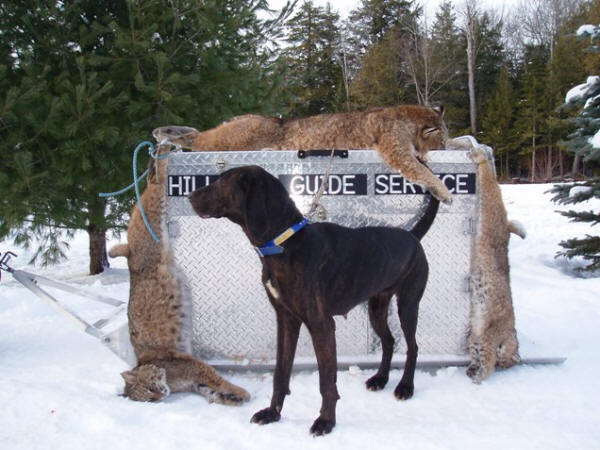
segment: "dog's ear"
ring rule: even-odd
[[[244,173],[245,177],[240,178],[239,183],[240,187],[244,190],[246,198],[246,207],[245,216],[247,229],[257,238],[268,232],[269,216],[269,211],[267,203],[266,186],[262,178],[253,178]]]

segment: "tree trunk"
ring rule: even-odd
[[[576,153],[574,157],[571,174],[572,179],[576,179],[578,171],[579,171],[579,167],[581,160],[581,159],[580,155]]]
[[[89,269],[92,276],[103,272],[105,268],[109,268],[106,245],[106,230],[100,228],[92,224],[90,224],[87,229],[89,237],[89,248],[90,264]]]
[[[531,169],[531,178],[530,182],[532,183],[535,182],[536,162],[536,126],[535,119],[532,128],[532,148]]]
[[[350,112],[349,90],[348,76],[347,63],[346,51],[344,50],[342,53],[343,61],[343,65],[342,72],[343,70],[344,83],[346,98],[346,112]]]
[[[546,169],[546,182],[550,181],[552,179],[553,171],[553,165],[552,156],[553,158],[552,151],[552,146],[550,145],[549,144],[547,152]]]
[[[474,12],[468,10],[467,25],[467,47],[468,69],[468,83],[470,107],[470,116],[471,132],[475,137],[477,133],[477,113],[476,106],[475,83],[475,47],[474,36],[475,32],[474,17]]]
[[[562,148],[561,150],[559,146],[559,151],[558,149],[559,155],[559,163],[560,179],[563,180],[564,176],[563,156]]]

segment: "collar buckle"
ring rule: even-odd
[[[303,220],[293,225],[284,231],[266,244],[260,247],[255,247],[255,249],[261,258],[266,256],[275,255],[283,253],[284,249],[281,245],[282,244],[299,231],[306,226],[309,222],[307,218],[303,218]]]

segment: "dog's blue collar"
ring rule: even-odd
[[[303,220],[293,225],[264,245],[260,247],[255,248],[258,253],[261,257],[279,254],[283,253],[283,248],[281,245],[292,236],[307,225],[309,222],[307,218],[304,218]]]

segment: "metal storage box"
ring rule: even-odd
[[[275,358],[276,340],[275,316],[261,283],[261,262],[240,227],[225,219],[201,219],[195,215],[185,195],[211,182],[224,170],[243,165],[259,165],[283,181],[301,212],[307,213],[329,161],[329,152],[321,152],[316,156],[308,152],[301,155],[295,151],[266,151],[184,152],[174,153],[168,160],[166,223],[174,260],[174,269],[183,282],[182,290],[191,296],[192,346],[194,355],[211,362],[242,361],[252,364],[267,364]],[[476,190],[476,166],[465,151],[435,151],[429,153],[429,166],[455,194],[452,205],[442,205],[432,227],[423,240],[430,267],[429,282],[420,306],[417,340],[421,355],[464,355],[466,351],[466,333],[469,319],[470,299],[468,288],[471,254],[478,216],[478,200]],[[372,150],[351,150],[334,157],[330,173],[328,192],[320,199],[327,215],[314,220],[325,220],[351,227],[382,225],[410,228],[420,215],[427,201],[422,189],[404,180],[398,172],[385,165],[377,152]],[[368,362],[380,358],[380,343],[369,324],[366,302],[351,311],[347,318],[336,317],[337,352],[340,361]],[[394,301],[390,307],[389,323],[396,340],[396,352],[405,353],[405,347]],[[296,356],[309,360],[314,354],[310,337],[303,326]]]

